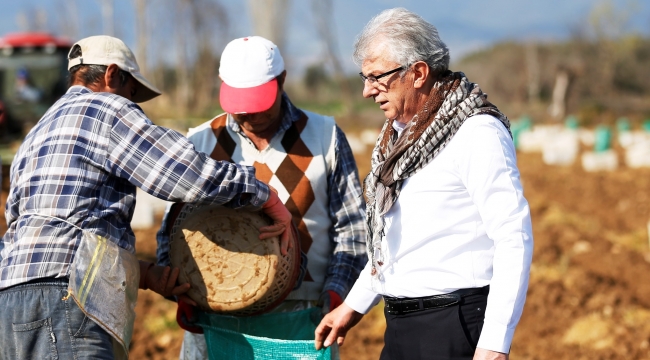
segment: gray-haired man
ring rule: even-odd
[[[375,100],[387,118],[372,155],[372,170],[366,181],[368,244],[369,262],[342,305],[324,318],[316,331],[316,348],[342,342],[348,330],[383,297],[387,327],[381,359],[507,359],[514,331],[522,312],[526,294],[533,245],[529,208],[523,194],[507,117],[487,100],[487,96],[462,73],[448,71],[449,53],[435,27],[408,10],[399,8],[384,11],[368,23],[355,44],[355,61],[362,66],[363,96]]]

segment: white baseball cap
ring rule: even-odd
[[[223,109],[229,113],[254,113],[266,111],[273,105],[276,99],[278,88],[276,77],[284,71],[284,61],[277,46],[272,42],[256,35],[232,40],[225,48],[221,56],[219,72],[222,82],[220,89],[220,102]]]
[[[78,45],[81,47],[81,56],[70,60],[70,52],[68,55],[68,70],[73,67],[80,64],[91,65],[102,65],[106,66],[114,64],[124,71],[130,73],[139,84],[135,95],[132,100],[137,103],[144,102],[149,100],[161,94],[161,91],[151,84],[141,73],[134,55],[124,42],[119,39],[110,36],[100,35],[85,38],[75,43],[71,49]]]

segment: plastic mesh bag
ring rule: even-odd
[[[330,349],[328,348],[317,351],[314,347],[314,332],[321,317],[321,309],[317,307],[294,312],[274,313],[250,317],[238,317],[205,313],[200,314],[197,324],[203,327],[210,360],[251,360],[281,359],[330,360]]]

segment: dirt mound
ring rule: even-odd
[[[623,168],[611,173],[586,173],[578,165],[568,168],[546,167],[538,155],[519,154],[519,163],[526,196],[531,205],[535,246],[532,271],[526,306],[512,346],[512,357],[518,359],[650,359],[650,284],[647,280],[650,273],[650,253],[648,249],[648,221],[650,217],[650,169],[636,170]]]

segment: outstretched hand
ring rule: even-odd
[[[328,347],[336,341],[339,346],[343,345],[347,331],[357,324],[364,315],[355,311],[346,304],[343,303],[325,316],[321,321],[315,331],[315,347],[317,351],[324,347]]]
[[[322,293],[318,301],[318,305],[322,307],[322,311],[323,315],[331,312],[343,303],[342,298],[335,291],[331,290],[327,290],[326,292]]]
[[[288,210],[274,191],[270,191],[270,196],[266,203],[262,204],[262,211],[272,219],[274,223],[271,225],[260,228],[260,232],[259,239],[263,240],[280,235],[280,246],[282,255],[286,255],[289,248],[291,248],[290,237],[290,232],[293,231],[292,226],[292,216]]]

